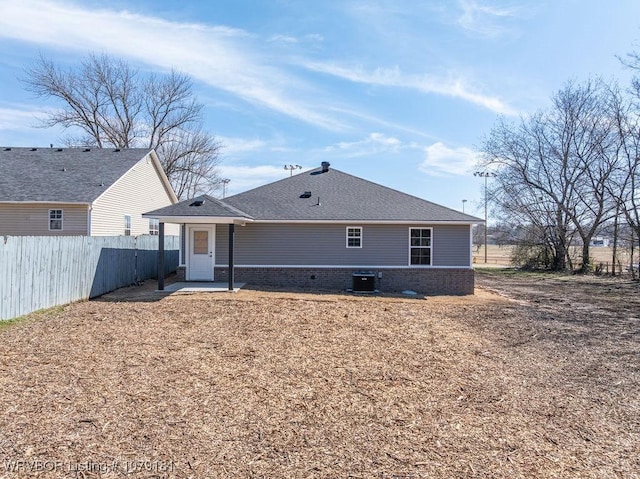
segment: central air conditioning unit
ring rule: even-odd
[[[372,272],[357,272],[353,274],[353,281],[352,292],[376,292],[375,283],[375,274]]]

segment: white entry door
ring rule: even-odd
[[[191,281],[213,281],[214,277],[214,259],[215,229],[212,227],[198,227],[194,226],[189,229],[188,239],[189,237],[189,263],[187,266],[187,279]]]

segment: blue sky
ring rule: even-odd
[[[232,194],[287,176],[284,164],[299,164],[308,170],[328,160],[335,168],[459,210],[466,198],[466,212],[481,215],[481,180],[472,176],[477,148],[500,114],[514,119],[548,105],[549,97],[571,79],[583,80],[594,74],[628,85],[630,74],[616,58],[640,47],[640,3],[636,0],[548,0],[528,1],[470,0],[376,1],[230,0],[204,1],[132,0],[126,1],[0,0],[0,145],[25,146],[61,145],[61,130],[34,128],[37,116],[46,108],[56,107],[26,92],[17,77],[41,53],[62,65],[74,65],[90,51],[124,58],[142,70],[166,71],[173,67],[193,77],[199,100],[205,104],[206,127],[225,144],[221,174],[230,180],[228,191]]]

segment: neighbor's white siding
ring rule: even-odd
[[[88,205],[69,204],[19,203],[1,203],[0,208],[0,236],[52,236],[87,235],[87,229]],[[63,209],[63,230],[49,230],[49,209]]]
[[[142,218],[141,214],[172,204],[171,198],[160,177],[150,156],[147,155],[115,183],[100,197],[94,202],[91,214],[91,236],[101,236],[124,235],[124,215],[131,215],[131,235],[149,234],[149,219]],[[179,235],[179,225],[166,224],[165,235]]]

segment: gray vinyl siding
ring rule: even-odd
[[[432,266],[470,266],[471,262],[470,225],[438,225],[433,227],[433,247]]]
[[[32,203],[27,204],[11,203],[0,204],[0,236],[54,236],[87,235],[88,205],[68,204],[54,204]],[[63,230],[49,230],[49,209],[63,209]]]
[[[131,236],[149,234],[149,219],[141,217],[143,213],[172,204],[171,198],[156,169],[151,157],[147,155],[119,179],[102,195],[94,202],[91,217],[91,236],[98,236],[124,235],[124,215],[131,215]],[[179,235],[179,226],[172,224],[165,224],[165,235]]]
[[[235,265],[283,265],[287,266],[308,265],[337,266],[341,265],[356,266],[409,266],[409,228],[416,225],[368,225],[355,223],[351,224],[281,224],[249,223],[245,226],[235,226]],[[469,225],[460,226],[433,226],[433,266],[469,266],[471,255]],[[215,250],[216,266],[228,265],[228,225],[216,225],[216,246]],[[362,226],[362,248],[346,248],[346,230],[347,226]]]

